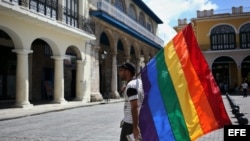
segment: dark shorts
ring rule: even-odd
[[[243,95],[246,96],[247,96],[247,89],[243,89]]]
[[[122,126],[120,138],[120,141],[128,141],[126,137],[128,135],[132,134],[133,132],[133,125],[128,123],[124,122]]]

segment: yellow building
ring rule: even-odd
[[[239,7],[232,7],[231,12],[225,13],[219,12],[212,10],[197,11],[197,17],[192,19],[191,20],[196,37],[200,47],[211,69],[216,80],[222,91],[234,90],[241,84],[242,78],[246,78],[250,83],[250,12],[244,12],[250,9],[245,9],[241,6]],[[177,32],[181,30],[187,23],[186,19],[179,19],[178,26],[174,27]]]

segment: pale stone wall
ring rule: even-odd
[[[90,102],[90,91],[91,85],[90,81],[91,61],[91,46],[86,47],[86,41],[95,40],[95,36],[47,17],[37,13],[30,11],[24,7],[20,8],[19,5],[15,5],[0,1],[0,7],[4,10],[0,14],[0,29],[8,34],[11,38],[14,48],[13,52],[17,54],[16,90],[16,106],[23,107],[31,105],[29,100],[41,100],[42,98],[41,90],[42,84],[42,76],[44,67],[54,68],[54,102],[59,103],[65,103],[65,97],[69,96],[72,87],[70,85],[72,73],[68,69],[64,69],[64,61],[67,48],[73,46],[77,53],[77,58],[78,60],[76,74],[76,99],[86,102]],[[48,57],[44,57],[44,53],[43,48],[36,46],[32,49],[32,44],[36,39],[40,39],[47,43],[52,51],[52,56]],[[63,4],[63,0],[58,2]],[[82,10],[83,15],[86,11]],[[81,5],[80,8],[84,8]]]
[[[103,21],[93,18],[95,22],[96,29],[95,33],[97,40],[94,44],[98,46],[97,50],[99,50],[99,57],[92,58],[92,64],[93,66],[97,60],[100,66],[100,76],[99,74],[100,84],[95,79],[95,75],[91,75],[92,86],[91,88],[92,94],[96,94],[96,92],[99,91],[104,98],[107,98],[108,95],[110,99],[111,98],[120,98],[119,93],[122,81],[118,79],[117,72],[113,74],[115,68],[117,71],[117,65],[121,64],[124,62],[129,62],[133,63],[136,67],[138,74],[145,65],[149,60],[149,58],[153,57],[159,50],[153,48],[146,44],[145,44],[131,36],[116,28],[108,24]],[[106,34],[110,43],[109,42],[110,46],[105,46],[100,43],[100,36],[103,32]],[[104,61],[100,56],[104,50],[108,53]],[[117,47],[119,41],[121,41],[123,47],[123,51]],[[117,58],[114,64],[113,62],[113,57]],[[96,85],[99,85],[100,90],[98,90]],[[94,74],[94,69],[92,74]],[[116,83],[111,82],[115,81]]]

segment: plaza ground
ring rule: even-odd
[[[98,140],[107,141],[118,141],[120,132],[119,124],[123,114],[123,98],[118,100],[112,100],[108,101],[84,104],[80,102],[70,102],[62,106],[57,104],[36,105],[30,108],[21,109],[19,108],[13,108],[1,109],[0,112],[1,117],[0,118],[0,140],[3,141],[69,141],[100,141]],[[249,99],[250,101],[250,96],[245,98],[241,95],[230,95],[230,97],[240,108],[240,112],[242,112],[246,118],[250,119],[250,106]],[[198,141],[216,141],[223,140],[224,136],[223,134],[224,130],[222,129],[218,129],[203,136],[198,139]],[[231,111],[231,107],[226,96],[222,94],[223,101],[228,114],[233,124],[237,125],[238,121],[232,113]]]

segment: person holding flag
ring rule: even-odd
[[[130,63],[125,63],[119,66],[118,65],[119,71],[119,76],[121,80],[127,82],[124,92],[124,97],[125,101],[124,106],[124,117],[121,123],[121,128],[122,128],[120,137],[120,141],[128,141],[130,137],[134,140],[139,141],[140,139],[139,119],[139,109],[143,100],[143,90],[142,83],[140,79],[135,77],[135,74],[136,70],[134,64]]]

